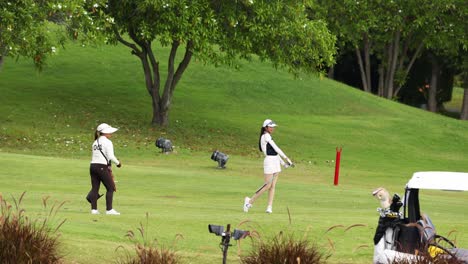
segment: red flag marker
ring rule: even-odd
[[[338,148],[337,146],[336,151],[336,160],[335,167],[334,184],[335,186],[338,185],[339,179],[339,175],[340,159],[341,157],[342,147]]]

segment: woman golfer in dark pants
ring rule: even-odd
[[[243,206],[244,212],[248,212],[255,200],[267,190],[269,191],[268,196],[268,205],[265,213],[272,213],[272,208],[276,184],[279,174],[281,171],[281,165],[288,167],[294,164],[275,143],[272,138],[271,135],[277,125],[271,119],[266,119],[261,129],[259,141],[259,150],[263,152],[265,156],[264,163],[264,183],[255,193],[251,198],[245,197]],[[284,158],[287,162],[283,161]]]
[[[92,158],[90,166],[90,172],[92,188],[87,197],[87,199],[91,204],[91,214],[100,214],[97,208],[97,200],[101,181],[106,188],[106,214],[111,215],[120,215],[120,213],[113,209],[112,203],[113,201],[113,194],[115,190],[115,185],[111,174],[110,167],[111,163],[116,164],[120,169],[121,163],[114,155],[113,145],[110,139],[113,133],[119,129],[114,128],[107,124],[103,123],[98,126],[95,135],[95,140],[92,145]]]

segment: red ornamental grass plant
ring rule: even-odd
[[[397,256],[390,264],[465,264],[466,262],[457,258],[452,249],[454,246],[455,241],[450,240],[444,237],[434,237],[428,242],[424,242],[419,249],[409,250],[403,247],[402,251],[408,253],[407,257]],[[425,229],[433,229],[433,227],[425,226],[427,227],[422,227],[417,224],[409,224],[406,226],[415,226],[420,230],[420,235],[426,238],[424,234]],[[449,235],[457,231],[452,230]]]
[[[20,208],[21,203],[25,194],[24,192],[17,201],[14,197],[14,207],[10,204],[0,195],[0,259],[2,264],[25,263],[61,263],[63,257],[59,252],[59,244],[57,231],[65,221],[60,222],[55,228],[52,228],[50,222],[64,203],[63,201],[59,206],[53,205],[49,212],[45,216],[32,220],[25,215],[25,210]],[[47,203],[48,197],[43,198],[44,209],[47,209]]]
[[[174,251],[169,248],[166,248],[162,246],[158,246],[156,239],[149,242],[147,240],[147,227],[146,230],[142,223],[140,223],[140,227],[137,229],[143,240],[143,243],[136,240],[135,233],[131,230],[127,231],[126,236],[135,244],[134,249],[136,254],[132,254],[127,251],[124,247],[120,246],[115,250],[117,250],[121,248],[125,250],[125,255],[115,262],[121,264],[175,264],[180,263],[180,259],[178,255]],[[148,219],[149,217],[147,212],[146,217],[147,222],[146,227],[148,226]],[[179,238],[183,238],[182,235],[177,235],[175,241]]]
[[[178,257],[172,250],[163,248],[158,248],[154,245],[135,244],[135,249],[136,255],[132,256],[128,253],[126,257],[127,258],[117,261],[117,263],[128,264],[176,264],[180,262]]]
[[[466,262],[461,261],[456,258],[449,255],[444,254],[440,254],[434,257],[432,257],[428,254],[420,254],[410,259],[400,258],[395,260],[390,264],[463,264]]]
[[[247,256],[242,258],[241,261],[244,264],[320,264],[325,263],[329,256],[326,255],[319,250],[317,246],[306,239],[296,239],[291,236],[285,236],[281,233],[268,242],[261,241],[257,244],[255,244],[251,253]]]

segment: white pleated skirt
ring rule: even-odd
[[[266,156],[264,160],[264,174],[272,174],[276,173],[281,172],[281,166],[279,154],[275,156]]]

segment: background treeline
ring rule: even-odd
[[[311,18],[326,20],[329,28],[337,37],[337,55],[336,64],[329,69],[329,77],[346,83],[382,97],[395,100],[411,105],[425,108],[431,112],[442,111],[443,103],[451,100],[453,85],[467,88],[467,38],[468,26],[465,21],[468,17],[468,9],[465,1],[452,0],[446,1],[429,1],[421,0],[401,1],[397,0],[387,1],[325,1],[317,0],[309,12]],[[461,119],[468,119],[468,96],[465,90]]]

